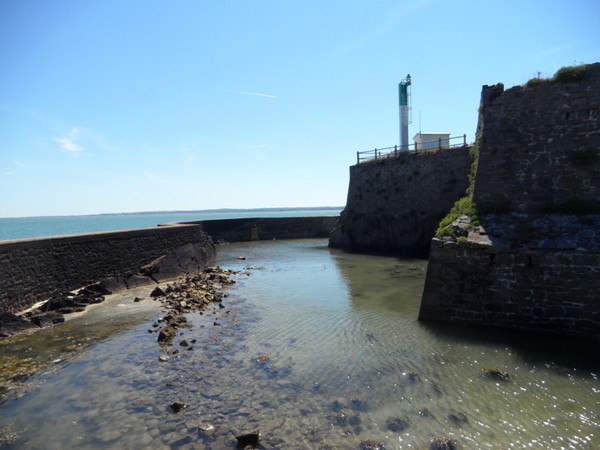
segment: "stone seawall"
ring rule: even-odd
[[[324,238],[328,237],[336,222],[338,216],[316,216],[310,217],[246,218],[209,220],[190,222],[182,222],[188,224],[198,224],[212,237],[215,242],[227,242],[280,239],[317,238]]]
[[[214,220],[167,224],[152,228],[27,239],[0,241],[0,312],[17,312],[56,295],[103,280],[109,288],[116,290],[173,278],[184,273],[194,273],[214,263],[216,252],[213,242],[229,242],[262,239],[278,239],[328,237],[337,217],[292,217],[288,218],[257,218]]]
[[[182,273],[197,271],[214,262],[215,249],[211,239],[197,226],[172,226],[132,230],[4,241],[0,242],[0,312],[16,312],[59,293],[73,290],[101,280],[122,278],[122,287],[127,287],[126,280],[130,279],[132,283],[173,278]],[[155,267],[145,281],[139,273],[142,267],[155,261]]]
[[[388,250],[428,255],[430,242],[441,218],[445,216],[456,200],[463,196],[468,185],[468,174],[472,161],[468,147],[441,150],[407,154],[376,160],[355,165],[350,168],[350,179],[346,207],[342,212],[337,226],[330,238],[330,247],[351,248],[367,250]]]
[[[480,217],[461,216],[445,229],[445,237],[433,240],[419,318],[423,319],[529,330],[588,338],[600,340],[600,295],[597,287],[600,281],[600,125],[598,118],[600,106],[600,63],[562,70],[568,77],[555,76],[552,80],[540,80],[506,90],[502,84],[483,87],[478,127],[479,153],[472,198]]]
[[[562,207],[596,201],[600,198],[600,63],[587,66],[585,79],[574,82],[553,81],[524,86],[518,86],[505,90],[502,84],[483,87],[478,129],[480,134],[480,149],[472,199],[478,204],[491,206],[513,212],[542,212]]]
[[[500,235],[502,226],[490,227],[492,234],[470,231],[466,242],[454,242],[448,239],[433,239],[419,319],[490,326],[588,338],[600,340],[600,292],[596,287],[600,278],[600,216],[588,217],[589,225],[579,223],[580,218],[572,216],[550,216],[534,217],[528,216],[517,218],[523,225],[521,229],[513,228],[512,236]],[[594,240],[594,246],[581,247],[590,238]],[[530,241],[523,246],[522,238]],[[508,220],[496,218],[495,222]]]

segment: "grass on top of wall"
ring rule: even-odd
[[[527,81],[526,86],[531,86],[553,82],[559,82],[561,83],[583,81],[588,77],[588,65],[584,64],[573,66],[566,66],[561,68],[550,78],[533,78]]]

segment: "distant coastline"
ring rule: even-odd
[[[339,214],[344,207],[324,206],[326,207],[285,207],[242,209],[228,208],[188,211],[152,211],[94,214],[90,215],[50,216],[22,217],[18,218],[0,218],[0,240],[55,236],[60,235],[154,227],[160,224],[173,222],[258,217],[326,216],[334,216]]]
[[[190,210],[163,210],[149,211],[127,212],[104,213],[88,214],[56,215],[25,216],[9,217],[0,217],[0,220],[23,219],[50,218],[86,217],[103,216],[116,216],[139,215],[175,214],[217,213],[231,213],[240,212],[244,213],[251,212],[265,212],[288,211],[301,211],[324,210],[342,210],[345,206],[317,206],[313,207],[280,207],[258,208],[224,208],[212,209]]]
[[[303,211],[326,210],[337,211],[343,209],[343,206],[326,206],[322,207],[283,207],[261,208],[222,208],[216,209],[194,210],[157,211],[128,212],[116,213],[108,213],[92,214],[95,215],[101,216],[124,215],[144,215],[167,214],[174,214],[217,213],[233,213],[240,212],[244,213],[259,212],[295,211]]]

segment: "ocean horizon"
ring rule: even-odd
[[[106,213],[83,215],[42,216],[7,218],[0,218],[0,241],[7,240],[66,235],[85,233],[154,227],[163,223],[199,220],[208,220],[259,217],[298,217],[338,215],[344,207],[328,206],[322,207],[283,207],[242,209],[228,208],[201,210],[153,211]]]

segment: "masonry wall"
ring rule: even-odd
[[[550,82],[514,87],[505,91],[503,85],[483,86],[479,130],[481,134],[479,159],[474,187],[473,200],[479,204],[490,204],[516,212],[537,212],[548,210],[550,206],[585,200],[599,200],[600,194],[600,63],[588,66],[588,78],[577,82]]]
[[[463,244],[433,239],[419,319],[481,325],[589,338],[600,339],[600,292],[596,287],[600,278],[600,252],[574,249],[511,249],[491,245]]]
[[[0,241],[0,312],[17,312],[55,295],[76,289],[103,280],[107,286],[119,289],[173,278],[183,273],[194,273],[215,262],[216,252],[213,242],[227,241],[231,242],[262,239],[278,239],[328,237],[337,217],[292,217],[288,218],[270,218],[214,220],[167,224],[152,228],[41,238]]]
[[[75,289],[99,281],[128,274],[137,274],[142,266],[162,257],[185,255],[181,261],[174,261],[168,270],[170,277],[177,276],[176,269],[179,263],[182,269],[200,269],[212,263],[215,257],[215,250],[211,240],[199,227],[189,226],[170,227],[84,234],[78,235],[8,241],[0,241],[0,312],[16,312],[57,294]]]
[[[600,282],[600,218],[597,207],[600,197],[600,124],[597,117],[600,104],[600,64],[588,65],[588,79],[574,82],[547,82],[527,87],[520,86],[505,91],[502,85],[483,87],[478,132],[480,138],[479,157],[472,198],[480,209],[495,210],[501,214],[480,214],[478,224],[470,225],[470,219],[464,215],[450,226],[460,237],[433,238],[419,319],[519,329],[596,339],[600,339],[600,294],[597,288]],[[565,214],[577,205],[578,215]]]
[[[350,179],[346,206],[341,214],[337,225],[330,237],[330,247],[372,250],[389,250],[419,254],[426,256],[429,251],[429,245],[441,218],[445,216],[456,200],[463,196],[468,185],[468,173],[472,162],[468,147],[457,148],[407,154],[362,163],[350,167]]]
[[[198,224],[212,237],[215,242],[230,242],[254,240],[288,239],[311,238],[327,238],[334,227],[337,216],[316,216],[313,217],[247,218],[208,220],[183,223]]]

